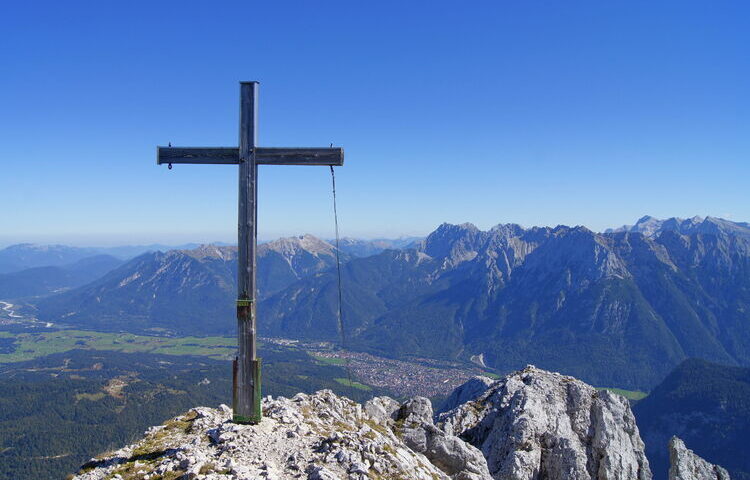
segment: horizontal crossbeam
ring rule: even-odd
[[[344,153],[342,148],[270,148],[258,147],[256,150],[256,163],[260,165],[283,165],[342,166],[344,162]]]
[[[342,166],[344,162],[343,148],[270,148],[258,147],[254,150],[257,165],[297,165],[320,166]],[[165,147],[159,146],[157,150],[157,164],[240,164],[239,149],[234,147]]]
[[[157,147],[157,164],[239,164],[239,149],[235,147],[160,147]]]

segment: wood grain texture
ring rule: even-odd
[[[238,301],[250,301],[249,306],[237,306],[238,335],[238,363],[237,388],[238,396],[234,411],[235,421],[255,423],[261,419],[261,411],[256,410],[259,403],[255,397],[256,392],[260,392],[260,384],[253,366],[257,358],[256,341],[256,258],[257,236],[257,165],[255,159],[255,149],[257,142],[257,132],[258,84],[254,82],[242,82],[240,86],[240,119],[238,156],[239,162],[238,231]]]
[[[278,148],[258,147],[256,150],[256,160],[259,165],[297,165],[320,166],[343,166],[344,160],[344,153],[342,148]]]
[[[157,149],[157,164],[239,164],[239,149],[235,147],[169,147],[159,146]]]
[[[342,148],[298,148],[256,147],[254,151],[256,159],[256,165],[289,165],[312,166],[344,166],[344,153]],[[239,148],[231,147],[167,147],[159,146],[157,152],[157,164],[239,164],[240,153]]]

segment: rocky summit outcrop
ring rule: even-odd
[[[672,437],[669,443],[669,453],[671,466],[669,470],[669,480],[730,480],[730,476],[726,470],[720,466],[711,464],[695,454],[692,450],[688,449],[683,441],[677,437]]]
[[[576,379],[530,366],[495,383],[476,399],[438,416],[438,424],[446,433],[456,435],[480,449],[486,458],[490,473],[494,479],[626,479],[649,480],[651,474],[641,438],[628,402],[625,398],[607,391],[599,391]]]
[[[487,466],[486,460],[478,449],[460,439],[441,430],[433,424],[433,412],[431,402],[425,397],[416,397],[405,403],[397,412],[395,428],[396,433],[410,449],[426,456],[430,462],[451,478],[457,480],[483,480],[491,478]]]
[[[652,478],[642,442],[627,400],[619,395],[596,389],[576,379],[529,366],[498,381],[472,380],[455,394],[456,398],[471,391],[470,400],[436,416],[428,399],[419,396],[402,403],[387,397],[376,397],[361,405],[326,390],[310,395],[300,393],[290,399],[266,397],[263,402],[264,418],[260,425],[238,425],[230,422],[230,409],[224,405],[219,409],[200,407],[147,431],[142,441],[96,458],[84,465],[74,480],[257,479],[356,480],[392,479],[397,480],[648,480]],[[669,480],[728,479],[727,472],[698,458],[676,437],[669,445],[673,463]]]
[[[445,434],[432,426],[431,407],[424,411],[426,399],[417,400],[415,405],[403,407],[390,399],[374,399],[365,407],[325,389],[312,395],[299,394],[291,398],[264,398],[263,407],[265,417],[259,426],[239,425],[230,422],[230,410],[224,406],[219,409],[200,407],[149,430],[141,441],[88,462],[75,478],[79,480],[178,479],[257,479],[362,480],[369,479],[474,480],[489,479],[481,452],[459,439]],[[422,424],[431,431],[424,433],[420,449],[410,448],[418,442]],[[438,464],[431,462],[428,456],[439,456],[445,460]]]

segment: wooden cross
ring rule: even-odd
[[[240,114],[239,147],[157,147],[157,164],[195,164],[224,164],[239,165],[238,266],[238,287],[237,310],[238,332],[238,354],[233,363],[233,420],[238,423],[259,423],[262,417],[261,404],[261,359],[257,357],[256,344],[256,291],[257,201],[257,165],[294,165],[343,166],[343,148],[264,148],[257,145],[258,82],[240,82]]]

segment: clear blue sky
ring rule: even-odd
[[[750,222],[750,3],[743,1],[619,1],[365,2],[353,1],[196,2],[178,1],[2,2],[0,18],[0,245],[19,241],[100,244],[234,240],[236,224],[236,167],[178,165],[171,171],[155,165],[155,145],[236,146],[239,80],[260,80],[260,143],[264,146],[344,146],[347,163],[337,173],[342,234],[368,237],[425,234],[442,222],[472,222],[483,228],[506,222],[534,225],[582,224],[596,230],[632,222],[645,213],[659,217],[711,215]],[[261,167],[259,221],[261,238],[308,232],[326,237],[332,236],[329,171],[321,167]]]

